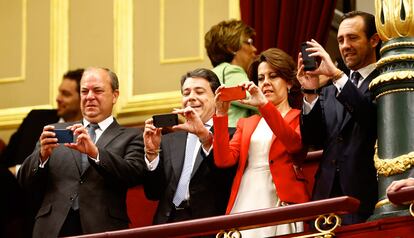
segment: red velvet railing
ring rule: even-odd
[[[281,224],[297,221],[301,221],[313,219],[320,215],[333,213],[340,214],[353,213],[359,208],[359,202],[357,199],[346,196],[334,198],[276,208],[266,209],[236,214],[226,215],[192,220],[181,222],[130,229],[79,236],[77,237],[90,238],[115,237],[118,238],[133,238],[137,237],[144,238],[181,237],[198,236],[200,235],[215,234],[222,230],[229,230],[234,228],[241,230],[250,228]]]

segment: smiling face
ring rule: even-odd
[[[58,95],[56,99],[57,105],[57,115],[63,118],[67,122],[79,120],[81,118],[80,103],[80,97],[78,89],[77,81],[72,79],[64,78],[61,83],[59,87],[59,91]]]
[[[92,123],[98,123],[109,117],[112,113],[113,106],[116,102],[119,95],[119,90],[113,90],[111,86],[111,79],[107,71],[103,69],[97,68],[87,69],[83,75],[81,81],[81,108],[83,115],[85,119]]]
[[[259,64],[258,69],[258,85],[265,97],[275,105],[277,106],[283,103],[288,103],[288,87],[292,87],[286,81],[286,80],[280,77],[277,72],[270,64],[264,61]]]
[[[201,119],[204,123],[208,121],[213,115],[215,111],[215,103],[214,99],[215,95],[211,88],[210,83],[206,79],[199,77],[189,77],[185,79],[185,80],[182,86],[182,104],[183,108],[190,106],[197,112]]]
[[[341,23],[338,30],[337,40],[339,45],[339,49],[342,57],[344,61],[348,68],[353,70],[357,70],[366,66],[376,61],[375,52],[375,48],[379,41],[376,34],[369,39],[367,37],[365,31],[365,24],[363,18],[360,16],[355,16],[355,17],[344,19]]]

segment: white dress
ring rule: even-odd
[[[279,200],[269,167],[269,152],[272,141],[273,132],[263,118],[262,118],[251,137],[249,152],[249,155],[246,168],[244,172],[234,205],[230,214],[260,209],[271,208],[280,206],[281,201]],[[298,222],[296,223],[284,224],[241,231],[243,238],[259,238],[294,233],[303,231],[303,222]]]

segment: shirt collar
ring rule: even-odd
[[[112,115],[108,117],[102,121],[96,124],[100,125],[99,126],[99,129],[103,131],[107,130],[105,129],[107,128],[111,125],[114,120],[113,116]],[[83,122],[84,127],[87,127],[90,123],[91,122],[87,121],[84,117]]]
[[[359,72],[363,79],[364,79],[370,75],[368,74],[370,74],[376,69],[376,65],[375,63],[371,63],[373,64],[368,65],[363,68],[356,70]],[[351,76],[353,72],[355,71],[351,70],[350,74]]]

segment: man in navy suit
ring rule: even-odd
[[[56,99],[57,105],[57,109],[45,109],[33,110],[26,116],[16,132],[12,135],[6,148],[0,158],[0,164],[5,167],[12,167],[16,166],[15,173],[16,175],[18,169],[27,156],[31,154],[42,131],[44,126],[50,124],[58,122],[71,122],[80,120],[82,116],[80,108],[80,96],[79,92],[80,86],[80,82],[84,69],[69,70],[63,77],[63,79],[59,87],[59,92]]]
[[[380,46],[380,40],[375,27],[375,19],[373,15],[362,12],[354,11],[344,15],[339,27],[337,38],[341,55],[346,65],[351,71],[350,77],[346,75],[334,65],[330,57],[320,44],[313,40],[308,42],[310,56],[320,57],[321,62],[317,70],[305,72],[302,58],[300,53],[298,63],[298,77],[304,93],[304,102],[301,129],[304,142],[309,145],[323,148],[323,156],[316,174],[312,200],[317,200],[346,195],[354,197],[360,200],[361,204],[357,213],[344,216],[342,224],[351,224],[363,222],[372,214],[378,195],[377,181],[373,158],[375,141],[377,137],[376,128],[376,105],[372,94],[368,89],[369,84],[378,74],[374,67],[378,56],[377,51]],[[331,79],[332,84],[319,90],[318,75],[324,75]]]
[[[144,189],[147,197],[152,200],[159,200],[153,223],[158,224],[174,222],[210,216],[224,215],[230,192],[230,188],[234,174],[234,168],[226,169],[218,169],[214,163],[213,152],[211,151],[212,137],[210,130],[212,126],[212,117],[215,112],[215,91],[221,84],[213,71],[206,69],[196,69],[183,76],[181,80],[182,105],[184,109],[176,109],[175,113],[183,115],[187,121],[172,128],[176,131],[161,137],[161,128],[156,128],[153,123],[153,119],[146,120],[144,134],[145,158],[148,168],[144,181]],[[194,148],[189,151],[189,147]]]

